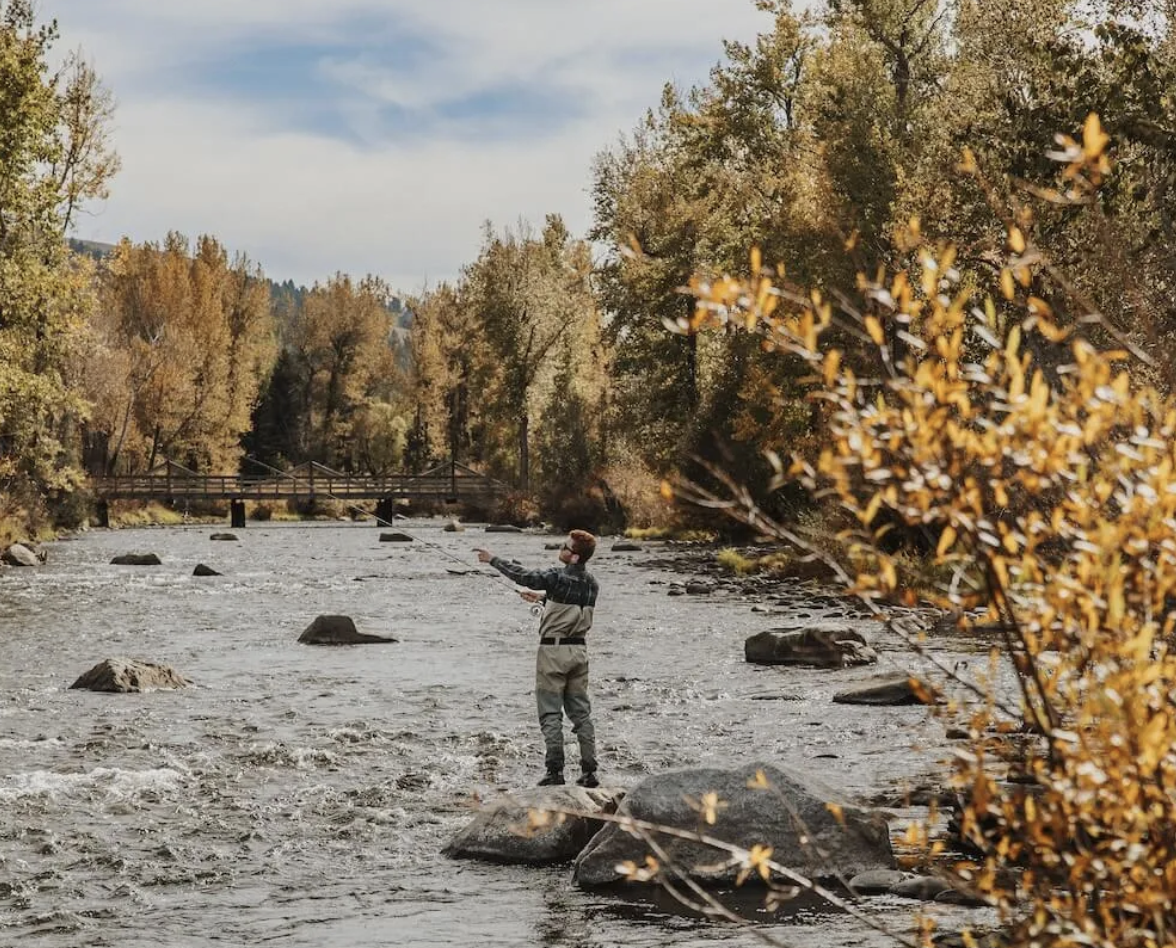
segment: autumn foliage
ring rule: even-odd
[[[937,539],[932,555],[951,578],[920,594],[957,616],[961,631],[982,624],[1001,632],[992,665],[1012,667],[1018,693],[1003,692],[991,681],[965,681],[977,698],[950,709],[964,717],[971,738],[950,764],[963,801],[960,832],[975,858],[951,864],[950,871],[1002,909],[1016,945],[1170,946],[1176,939],[1176,535],[1176,398],[1139,380],[1151,372],[1148,357],[1095,309],[1063,322],[1046,299],[1063,279],[1034,241],[1034,215],[1020,206],[1006,219],[1007,247],[989,285],[982,274],[960,270],[952,246],[928,246],[914,225],[903,235],[913,263],[893,274],[860,279],[856,295],[832,299],[799,290],[753,255],[750,279],[696,280],[695,329],[740,327],[759,336],[765,348],[805,364],[830,437],[817,456],[776,461],[777,485],[793,479],[847,511],[858,525],[843,538],[869,554],[870,569],[852,579],[852,591],[878,605],[915,596],[901,586],[883,535],[896,523],[921,527]],[[1093,114],[1076,140],[1061,139],[1052,159],[1061,165],[1055,194],[1080,209],[1093,205],[1109,170],[1107,136]],[[727,502],[730,510],[766,534],[796,538],[745,497]],[[1011,767],[1004,734],[1030,734]],[[959,171],[983,183],[974,157],[965,153]]]

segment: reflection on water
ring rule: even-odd
[[[65,948],[81,944],[190,946],[262,944],[332,948],[374,945],[752,945],[754,936],[685,917],[660,900],[634,908],[610,895],[576,890],[567,867],[538,870],[447,861],[438,852],[466,820],[473,799],[533,784],[543,768],[531,689],[536,620],[508,585],[475,563],[475,544],[536,567],[555,562],[543,536],[442,533],[437,522],[409,522],[405,528],[429,544],[381,544],[371,525],[250,525],[235,543],[209,541],[209,526],[96,533],[51,546],[45,567],[0,573],[0,943]],[[591,641],[595,709],[605,782],[630,786],[652,771],[702,764],[733,765],[757,759],[800,767],[852,793],[866,794],[921,777],[942,746],[943,727],[922,708],[863,709],[830,704],[832,693],[871,673],[868,668],[831,672],[755,668],[742,662],[743,639],[780,621],[734,599],[666,596],[667,572],[647,553],[609,554],[606,541],[593,565],[603,588]],[[170,663],[195,685],[184,691],[121,697],[73,691],[67,687],[94,663],[118,655]],[[794,909],[788,921],[771,923],[790,944],[815,947],[889,943],[841,914]],[[361,631],[396,637],[400,643],[375,649],[306,647],[295,641],[315,615],[350,614]],[[112,555],[156,551],[161,567],[115,567]],[[909,664],[869,623],[862,625],[889,663]],[[795,608],[819,616],[830,602],[792,590]],[[203,579],[190,575],[199,561],[224,574]],[[889,917],[908,926],[907,908],[888,904]],[[949,923],[969,916],[946,906],[937,910]]]

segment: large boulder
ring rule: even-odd
[[[132,693],[164,689],[174,689],[186,687],[189,683],[170,666],[126,658],[111,658],[99,663],[82,675],[71,685],[71,689],[84,689],[97,692]]]
[[[817,627],[800,630],[783,628],[763,631],[745,640],[745,660],[750,663],[765,665],[798,665],[835,668],[876,663],[878,656],[859,633],[846,627],[836,626]]]
[[[452,858],[469,858],[502,863],[541,865],[572,861],[603,824],[587,816],[574,816],[552,811],[575,811],[588,814],[615,812],[623,791],[615,789],[587,789],[576,787],[550,787],[527,790],[492,801],[477,813],[476,817],[443,849],[443,854]]]
[[[24,545],[18,543],[10,546],[0,558],[9,565],[20,567],[34,567],[40,565],[43,561],[43,557],[38,555],[35,551]]]
[[[344,615],[320,615],[302,632],[298,639],[299,643],[315,645],[343,645],[373,643],[395,643],[397,639],[359,632],[351,618]]]
[[[143,554],[135,554],[131,553],[118,555],[112,558],[111,563],[113,565],[148,566],[157,566],[163,564],[158,555],[153,553]]]
[[[702,830],[718,839],[748,849],[757,844],[773,848],[772,859],[810,878],[822,880],[849,879],[867,870],[894,868],[895,862],[886,821],[881,814],[851,806],[834,791],[803,775],[768,765],[753,764],[734,770],[699,768],[651,776],[628,793],[616,815],[689,832]],[[616,866],[627,861],[641,865],[649,851],[647,844],[611,822],[594,837],[576,861],[575,880],[583,887],[597,887],[621,881]],[[699,882],[728,885],[735,881],[740,867],[727,865],[727,855],[694,841],[660,835],[657,839],[680,869]],[[700,812],[704,797],[717,794],[716,823],[706,826]],[[748,786],[762,770],[769,789]],[[829,803],[840,807],[841,821],[829,810]]]

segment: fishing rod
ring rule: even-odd
[[[513,595],[519,595],[518,591],[510,581],[500,574],[487,574],[436,544],[418,537],[393,522],[389,521],[339,497],[326,490],[318,489],[321,494],[351,510],[369,516],[373,516],[379,526],[396,526],[405,535],[447,558],[456,562],[465,568],[461,575],[473,574],[493,582],[500,588],[505,584],[510,584],[509,592]],[[294,475],[270,465],[252,456],[245,456],[247,460],[273,473],[298,483],[299,479]],[[537,615],[542,611],[540,604],[536,603],[531,606],[532,615]]]

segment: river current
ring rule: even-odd
[[[443,533],[441,520],[403,523],[417,544],[382,543],[371,524],[249,524],[236,542],[210,541],[210,526],[93,532],[47,546],[48,562],[40,568],[0,570],[0,945],[24,948],[266,946],[357,948],[372,946],[751,946],[755,935],[574,887],[569,866],[536,869],[451,861],[439,851],[470,818],[473,801],[533,785],[542,773],[542,748],[532,696],[536,620],[507,583],[475,563],[477,545],[536,568],[557,564],[548,537],[529,534]],[[667,596],[669,584],[686,578],[667,569],[664,548],[619,554],[604,539],[590,568],[602,587],[590,644],[594,711],[604,784],[629,787],[652,772],[698,765],[733,766],[759,761],[799,768],[859,798],[919,781],[947,751],[943,723],[923,707],[867,708],[832,704],[832,694],[881,670],[910,669],[909,656],[865,618],[854,620],[881,653],[880,667],[834,671],[754,667],[743,662],[743,641],[755,631],[829,615],[831,599],[804,585],[774,592],[768,614],[744,596]],[[185,690],[131,695],[96,694],[68,688],[86,670],[109,656],[168,663],[194,684]],[[892,944],[844,914],[801,911],[761,930],[800,948]],[[394,636],[397,644],[334,648],[301,646],[297,636],[319,614],[351,615],[360,631]],[[877,898],[866,906],[908,932],[920,906],[950,929],[978,919],[974,910]],[[157,552],[162,567],[110,566],[113,555]],[[224,575],[193,577],[198,562]]]

